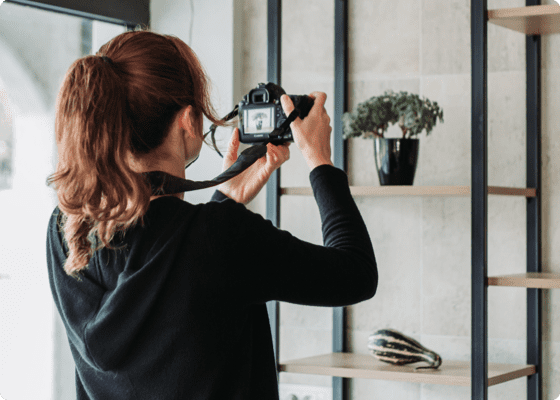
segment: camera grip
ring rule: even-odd
[[[304,119],[309,113],[314,104],[314,99],[306,95],[289,95],[289,96],[294,104],[294,107],[298,109],[300,119]]]

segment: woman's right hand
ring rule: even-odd
[[[314,104],[308,115],[304,119],[296,118],[290,125],[294,141],[302,153],[311,171],[319,165],[332,165],[331,156],[330,135],[332,131],[330,124],[330,119],[324,106],[327,97],[325,93],[321,92],[313,92],[308,96],[314,98]],[[284,112],[288,116],[293,111],[294,107],[292,100],[286,95],[281,95],[281,102]]]

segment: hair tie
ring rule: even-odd
[[[102,58],[104,62],[108,64],[113,65],[113,61],[108,57],[106,56],[101,56],[101,60]]]

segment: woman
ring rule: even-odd
[[[208,204],[192,205],[182,200],[182,195],[154,196],[142,172],[159,170],[184,179],[184,169],[197,158],[203,142],[202,117],[222,126],[210,103],[206,77],[193,51],[178,38],[141,31],[119,34],[99,50],[98,55],[81,58],[69,68],[57,100],[56,131],[59,159],[56,173],[48,179],[56,188],[59,201],[48,226],[47,247],[49,278],[54,300],[64,323],[76,366],[77,399],[279,399],[271,335],[265,302],[275,300],[307,305],[344,306],[373,297],[377,286],[376,263],[367,230],[351,196],[345,172],[333,167],[330,158],[330,120],[324,108],[326,94],[315,91],[313,108],[304,120],[296,119],[291,126],[295,142],[303,154],[311,171],[310,179],[321,215],[325,247],[306,243],[279,229],[243,206],[256,195],[276,168],[289,158],[289,147],[268,145],[267,154],[245,172],[221,185]],[[227,168],[237,159],[238,130],[234,131],[223,167]],[[288,95],[281,98],[286,115],[294,109]]]

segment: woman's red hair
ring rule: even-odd
[[[102,46],[96,56],[86,56],[75,61],[68,70],[57,99],[55,127],[59,156],[56,172],[47,178],[48,185],[54,184],[63,216],[62,225],[69,252],[64,268],[67,274],[74,276],[87,265],[94,252],[103,247],[111,248],[110,244],[116,232],[125,230],[138,222],[148,209],[151,195],[150,187],[141,174],[132,170],[128,162],[130,155],[146,155],[163,144],[177,112],[188,106],[192,106],[198,119],[204,115],[213,123],[223,126],[210,102],[209,83],[201,64],[192,50],[179,38],[147,31],[135,31],[121,34]]]

